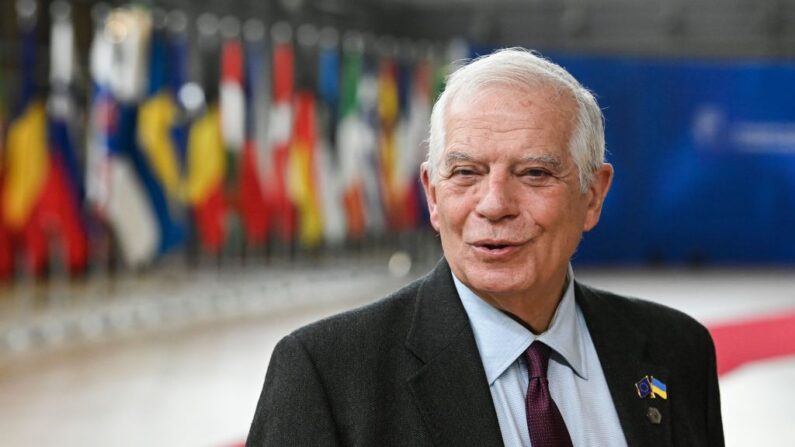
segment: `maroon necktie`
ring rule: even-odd
[[[549,390],[547,376],[547,369],[550,353],[550,347],[539,341],[534,341],[525,353],[528,365],[529,383],[526,398],[526,416],[532,447],[571,447],[572,443],[563,419],[556,405],[552,399]]]

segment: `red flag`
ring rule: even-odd
[[[255,147],[255,142],[250,139],[246,142],[242,156],[240,174],[240,209],[247,240],[253,244],[261,243],[266,239],[268,228],[268,211],[261,186],[257,169],[257,151]]]
[[[247,241],[254,245],[261,244],[267,238],[268,224],[268,209],[266,205],[260,178],[258,157],[261,152],[257,147],[258,142],[256,131],[266,117],[258,115],[256,104],[263,95],[262,89],[267,88],[261,81],[261,71],[265,68],[263,62],[264,46],[255,44],[263,42],[261,38],[255,43],[248,41],[246,55],[246,76],[248,83],[250,96],[246,98],[249,106],[246,111],[249,125],[245,129],[245,142],[240,159],[239,184],[239,209]],[[238,40],[234,40],[234,45],[229,47],[228,51],[229,55],[224,61],[224,80],[237,80],[242,90],[243,80],[243,53]]]
[[[215,253],[219,252],[224,241],[225,233],[225,223],[223,217],[226,212],[226,203],[224,197],[223,190],[220,186],[209,190],[206,196],[194,208],[194,213],[198,229],[204,248],[210,252]]]
[[[63,245],[68,269],[72,274],[81,272],[86,268],[88,257],[87,239],[80,211],[80,205],[76,196],[73,192],[73,186],[58,154],[51,154],[49,172],[40,200],[39,205],[34,211],[31,222],[27,225],[24,231],[24,238],[29,245],[32,265],[35,273],[41,274],[46,266],[47,258],[47,235],[51,235]]]
[[[0,280],[5,280],[11,277],[14,271],[14,261],[12,241],[10,232],[5,225],[5,219],[2,215],[2,207],[0,207]],[[0,154],[5,154],[5,133],[6,119],[5,94],[3,80],[0,76]],[[2,188],[5,182],[5,167],[0,157],[0,198],[3,194]]]

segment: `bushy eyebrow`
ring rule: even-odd
[[[545,155],[523,157],[520,162],[530,164],[536,163],[548,166],[554,169],[560,169],[563,164],[562,160],[557,156],[549,154],[543,154]],[[445,165],[449,166],[457,162],[463,161],[468,162],[474,162],[475,158],[465,153],[457,151],[450,151],[445,156]]]
[[[472,162],[476,160],[471,156],[462,152],[456,151],[449,151],[445,156],[445,165],[448,166],[461,161]]]
[[[560,169],[563,164],[562,160],[558,156],[547,154],[543,155],[537,156],[528,156],[523,158],[521,162],[530,164],[535,163],[542,164],[554,169]]]

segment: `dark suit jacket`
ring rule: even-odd
[[[468,318],[456,292],[448,264],[443,259],[431,273],[384,299],[370,305],[304,327],[282,339],[274,350],[246,445],[253,446],[502,446],[503,442],[487,381]],[[723,438],[714,348],[707,330],[685,314],[657,304],[621,297],[575,283],[575,298],[583,311],[629,446],[723,446]],[[640,399],[634,385],[645,375],[652,375],[667,384],[668,399]],[[663,418],[655,425],[647,414],[650,407],[656,407]]]

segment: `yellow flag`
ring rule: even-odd
[[[317,192],[317,180],[314,175],[315,155],[317,141],[315,115],[315,101],[313,95],[307,92],[302,92],[297,95],[295,102],[296,111],[287,169],[288,183],[288,193],[298,209],[300,226],[299,231],[299,237],[303,245],[309,247],[317,246],[322,240],[323,234],[323,218]]]
[[[179,191],[180,175],[176,152],[170,133],[173,123],[176,118],[177,110],[168,92],[161,92],[144,102],[139,109],[138,122],[138,140],[144,153],[147,157],[156,175],[167,194],[172,197],[179,197]]]
[[[222,182],[226,168],[226,156],[222,140],[219,114],[216,106],[213,106],[200,118],[194,123],[190,131],[188,143],[187,168],[187,177],[185,187],[186,198],[192,204],[198,204],[207,197],[218,184]]]
[[[45,182],[49,166],[47,143],[46,116],[44,105],[39,100],[30,103],[23,114],[9,125],[8,135],[6,175],[3,191],[3,212],[7,225],[13,230],[19,230],[27,223],[33,210],[41,195]]]
[[[297,207],[300,218],[299,239],[304,246],[315,247],[321,242],[323,234],[323,222],[320,209],[314,189],[314,182],[312,168],[312,160],[308,143],[303,141],[298,141],[293,143],[288,161],[288,190],[290,196]]]

